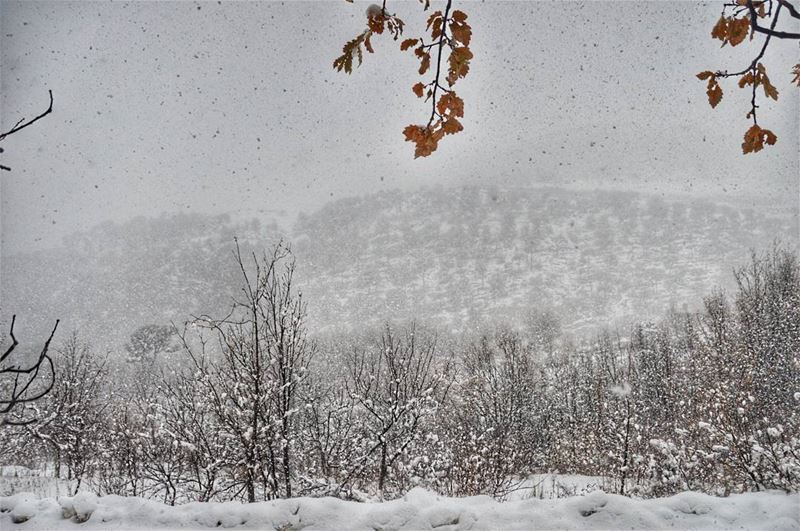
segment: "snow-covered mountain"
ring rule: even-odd
[[[314,318],[323,325],[372,323],[389,317],[431,319],[456,328],[480,320],[503,320],[517,323],[533,310],[551,309],[561,316],[566,329],[585,330],[601,325],[662,315],[671,306],[695,305],[714,288],[733,284],[732,268],[745,263],[751,250],[768,248],[776,238],[791,246],[797,244],[797,213],[685,198],[650,197],[631,193],[545,189],[464,188],[459,190],[437,189],[414,193],[393,192],[334,202],[311,216],[299,218],[293,236]]]
[[[793,247],[798,244],[798,213],[754,204],[604,191],[569,191],[553,188],[523,188],[467,187],[456,189],[433,188],[415,192],[389,192],[335,201],[309,215],[300,215],[293,228],[232,220],[227,216],[181,215],[134,219],[123,224],[105,224],[66,239],[60,248],[3,257],[0,284],[3,318],[18,314],[18,333],[37,337],[56,317],[63,320],[63,331],[78,328],[103,348],[117,349],[134,329],[144,323],[183,322],[192,313],[222,314],[238,291],[238,275],[232,255],[234,234],[248,247],[264,247],[282,236],[291,242],[298,261],[298,280],[308,302],[310,322],[314,330],[361,327],[390,319],[419,319],[456,330],[488,319],[519,323],[532,311],[551,310],[559,315],[566,329],[581,332],[601,326],[662,315],[670,307],[696,306],[704,295],[733,283],[732,268],[745,262],[751,249],[766,249],[777,239]]]

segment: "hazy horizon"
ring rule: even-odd
[[[25,254],[30,252],[56,250],[67,245],[69,238],[86,234],[109,224],[120,226],[141,217],[152,220],[167,218],[184,214],[219,215],[228,216],[232,223],[245,223],[256,220],[264,225],[275,224],[287,235],[291,235],[295,229],[299,218],[312,216],[343,201],[365,199],[383,194],[410,193],[422,193],[443,190],[457,191],[471,188],[487,190],[496,189],[502,191],[518,190],[541,191],[555,190],[583,192],[633,193],[643,198],[658,198],[670,201],[699,202],[708,202],[756,208],[767,206],[774,207],[779,210],[792,210],[795,202],[783,196],[784,203],[775,202],[775,198],[741,193],[730,193],[721,197],[713,194],[689,193],[679,191],[655,193],[619,187],[590,188],[586,187],[540,183],[538,184],[500,186],[495,184],[429,185],[423,185],[414,190],[405,190],[399,187],[375,191],[368,191],[330,200],[308,210],[261,215],[233,210],[200,212],[190,211],[161,211],[117,219],[112,217],[100,220],[90,225],[75,227],[72,231],[58,233],[58,237],[43,239],[25,247],[7,249],[3,252],[7,257]],[[800,224],[797,224],[796,238],[782,242],[793,247],[800,243]],[[800,222],[800,209],[793,215]],[[2,260],[0,260],[0,272],[2,269]]]

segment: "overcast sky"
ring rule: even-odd
[[[661,193],[745,194],[798,204],[798,89],[790,86],[790,71],[798,56],[797,43],[773,42],[764,61],[781,97],[778,102],[762,102],[759,122],[779,135],[778,145],[743,158],[739,146],[747,126],[748,96],[728,80],[722,105],[712,111],[705,100],[705,85],[693,76],[702,69],[743,69],[757,52],[759,42],[721,49],[709,36],[723,2],[456,2],[468,15],[474,31],[472,69],[457,89],[466,101],[463,133],[446,139],[432,158],[413,160],[413,146],[402,139],[403,126],[424,121],[429,110],[409,90],[418,81],[416,60],[385,35],[374,40],[375,51],[351,77],[331,70],[343,43],[364,29],[366,4],[343,2],[14,2],[0,1],[2,130],[44,109],[49,88],[55,95],[54,115],[4,142],[3,163],[14,169],[1,175],[2,253],[57,243],[62,236],[106,220],[179,211],[229,212],[290,221],[300,211],[313,211],[328,200],[393,188],[413,189],[425,185],[476,183],[508,185],[562,184],[583,187],[617,187]],[[389,2],[389,7],[407,22],[407,37],[418,36],[426,17],[417,1]]]

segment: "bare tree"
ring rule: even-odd
[[[66,466],[68,480],[77,480],[76,493],[83,479],[91,476],[98,452],[101,436],[105,428],[103,415],[108,404],[101,396],[108,382],[107,360],[94,354],[90,346],[79,338],[74,332],[56,352],[57,368],[51,392],[37,406],[39,413],[39,420],[28,428],[32,436],[47,443],[51,450],[55,466],[55,476],[60,479],[62,465]]]
[[[234,301],[233,308],[227,317],[220,319],[203,316],[194,320],[194,325],[211,332],[216,338],[220,353],[220,360],[208,360],[193,351],[184,335],[184,344],[193,359],[214,411],[237,446],[239,454],[236,466],[248,502],[255,502],[257,486],[261,486],[264,498],[291,497],[294,472],[292,454],[299,384],[306,375],[307,367],[316,347],[306,339],[305,316],[305,303],[293,283],[295,264],[290,248],[282,242],[275,246],[272,253],[259,259],[254,254],[252,268],[246,266],[237,241],[235,256],[243,279],[242,298]]]
[[[47,353],[51,341],[58,325],[57,321],[41,352],[36,361],[27,367],[10,363],[10,356],[19,343],[14,335],[14,327],[16,315],[13,315],[9,335],[12,341],[10,347],[0,357],[0,425],[24,425],[35,422],[35,417],[26,417],[24,413],[20,413],[18,406],[29,404],[45,396],[51,389],[53,385],[54,368],[52,360]],[[27,121],[23,118],[19,119],[13,127],[0,135],[1,141],[35,123],[52,112],[53,102],[52,91],[48,90],[50,101],[47,109],[32,119]],[[36,382],[41,381],[42,369],[49,372],[49,379],[43,389]],[[0,164],[0,170],[11,171],[10,167]],[[5,151],[0,146],[0,155]]]
[[[204,390],[202,373],[179,373],[163,383],[163,403],[161,410],[164,417],[163,429],[172,437],[172,451],[183,463],[180,485],[189,499],[202,502],[210,501],[225,495],[229,491],[235,488],[235,483],[229,480],[225,473],[226,466],[235,461],[233,449],[226,439],[224,427],[220,422]]]
[[[419,435],[424,420],[433,414],[446,396],[452,381],[446,360],[444,366],[438,366],[436,337],[419,334],[414,324],[403,335],[395,333],[387,324],[379,338],[371,348],[356,348],[348,361],[350,374],[347,385],[351,397],[359,409],[364,412],[363,426],[365,447],[361,462],[344,481],[342,487],[369,468],[376,467],[377,489],[382,497],[392,467]]]
[[[513,476],[523,473],[536,462],[543,441],[546,437],[546,427],[539,424],[541,398],[537,385],[530,345],[526,345],[518,334],[507,330],[500,330],[491,337],[485,334],[467,348],[463,360],[463,381],[459,383],[457,396],[454,400],[452,417],[456,424],[451,431],[452,444],[457,466],[457,494],[464,495],[489,494],[496,497],[504,497],[514,486]]]
[[[350,472],[357,453],[352,441],[359,424],[354,408],[354,404],[341,379],[331,375],[329,370],[319,378],[311,377],[305,382],[305,397],[307,404],[302,415],[303,429],[301,434],[306,452],[306,473],[311,475],[305,479],[309,484],[304,487],[306,491],[318,494],[321,489],[323,493],[336,494],[337,486]]]

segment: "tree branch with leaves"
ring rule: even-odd
[[[464,102],[453,89],[456,82],[468,74],[473,55],[469,47],[472,36],[472,30],[463,11],[452,9],[453,0],[447,0],[444,11],[434,11],[427,19],[426,31],[431,37],[426,43],[426,36],[402,40],[400,47],[401,51],[413,50],[416,57],[420,60],[419,75],[424,76],[431,68],[434,54],[435,58],[434,77],[415,83],[411,89],[416,96],[430,102],[431,113],[426,123],[409,125],[403,131],[406,141],[415,143],[415,158],[428,156],[438,149],[439,142],[447,135],[455,134],[463,130],[460,120],[464,115]],[[370,38],[376,34],[382,34],[386,28],[396,41],[402,34],[405,25],[397,16],[389,13],[384,0],[382,6],[372,5],[367,9],[367,29],[343,46],[343,54],[334,61],[333,68],[351,74],[356,58],[360,67],[363,60],[362,44],[368,53],[374,53]],[[430,5],[430,0],[420,0],[426,11]],[[445,52],[449,52],[445,66]]]
[[[765,97],[777,101],[779,92],[771,83],[762,60],[773,37],[781,39],[800,39],[800,33],[779,30],[777,25],[781,11],[784,7],[793,18],[800,19],[800,12],[787,0],[738,0],[724,4],[722,13],[711,33],[712,38],[722,41],[722,46],[729,44],[734,47],[744,42],[749,33],[750,41],[759,33],[766,36],[759,52],[746,68],[735,72],[706,70],[696,75],[699,79],[707,82],[707,94],[709,103],[713,109],[722,101],[723,93],[719,80],[738,76],[740,88],[750,87],[751,93],[750,108],[746,116],[754,122],[745,134],[742,148],[743,154],[754,153],[762,150],[765,144],[774,145],[777,141],[777,136],[770,130],[760,126],[757,119],[758,99],[758,87],[762,88]],[[800,63],[793,67],[794,78],[792,82],[800,86]],[[763,25],[759,20],[764,21],[767,25]]]

